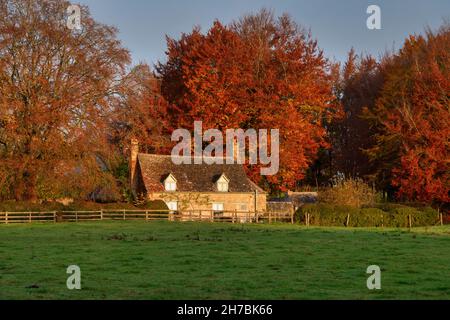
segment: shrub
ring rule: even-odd
[[[419,208],[405,207],[401,207],[389,211],[389,215],[392,220],[391,225],[399,227],[405,227],[409,226],[409,216],[411,216],[411,222],[413,226],[428,226],[435,225],[439,220],[439,215],[437,211],[431,208],[427,207]]]
[[[301,209],[297,213],[297,220],[305,223],[305,214],[308,213],[310,214],[310,224],[317,226],[346,226],[347,219],[348,215],[356,215],[360,212],[358,209],[347,206],[336,206],[328,204],[324,204],[312,204],[306,205]]]
[[[351,216],[349,226],[354,227],[383,227],[386,222],[386,213],[378,208],[362,208],[358,214]]]
[[[375,198],[376,194],[369,185],[360,179],[348,179],[346,180],[341,180],[336,182],[332,188],[327,189],[319,194],[319,201],[324,203],[342,206],[348,206],[356,208],[360,208],[363,206],[371,205],[375,202]]]
[[[379,207],[365,208],[360,209],[347,206],[339,206],[319,203],[306,205],[297,211],[296,215],[297,219],[300,223],[305,223],[305,215],[310,214],[310,225],[317,226],[347,226],[347,221],[349,227],[409,227],[409,217],[411,217],[411,222],[413,227],[424,226],[434,226],[439,220],[439,216],[437,211],[429,207],[416,208],[393,204],[388,206],[381,206],[386,210],[383,210]]]
[[[377,208],[385,212],[388,212],[393,211],[399,208],[405,208],[406,206],[401,204],[395,203],[378,203],[373,206],[375,208]]]

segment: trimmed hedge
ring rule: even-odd
[[[337,206],[326,204],[308,204],[297,211],[296,216],[298,222],[306,224],[306,214],[309,214],[310,225],[315,226],[328,226],[369,227],[409,227],[409,217],[411,217],[411,223],[413,227],[428,226],[433,226],[439,223],[439,213],[431,207],[415,208],[396,204],[392,205],[381,205],[377,207],[357,209],[357,208],[342,206]]]

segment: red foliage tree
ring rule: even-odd
[[[324,118],[331,117],[335,109],[331,77],[329,73],[330,65],[309,35],[285,15],[276,20],[270,12],[263,10],[259,14],[247,16],[229,26],[224,26],[217,21],[205,36],[196,28],[192,33],[182,35],[180,40],[168,39],[168,63],[159,64],[157,68],[162,77],[162,92],[169,102],[176,105],[180,111],[173,114],[175,123],[186,128],[192,127],[193,120],[202,120],[206,128],[217,128],[221,130],[238,128],[247,129],[280,129],[280,170],[279,175],[268,177],[266,181],[274,188],[285,190],[294,186],[295,182],[304,177],[304,173],[315,158],[320,147],[326,145],[323,123]],[[258,166],[248,166],[248,171],[256,180],[260,181]]]
[[[374,160],[387,154],[396,155],[392,164],[392,184],[399,189],[397,194],[399,198],[424,202],[437,202],[442,203],[449,202],[450,178],[449,160],[450,156],[449,144],[450,128],[450,115],[449,111],[450,101],[450,27],[447,23],[437,32],[427,31],[426,36],[411,36],[397,55],[393,56],[385,61],[383,66],[384,82],[382,90],[374,108],[370,112],[370,118],[377,127],[376,144],[368,152]]]

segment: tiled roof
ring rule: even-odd
[[[214,164],[210,165],[204,164],[185,164],[177,165],[172,162],[171,156],[143,154],[142,153],[137,156],[143,182],[147,192],[157,192],[164,191],[163,181],[168,175],[172,174],[177,181],[177,191],[182,192],[217,192],[216,182],[224,173],[229,180],[229,192],[253,192],[257,189],[260,193],[264,191],[248,179],[243,166],[238,164],[229,165],[225,164]]]

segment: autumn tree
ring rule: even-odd
[[[142,149],[149,153],[160,153],[166,151],[170,141],[170,136],[168,132],[170,125],[167,116],[169,110],[169,106],[161,94],[160,85],[160,81],[146,64],[139,64],[131,69],[121,82],[118,91],[112,104],[112,111],[110,116],[108,133],[110,142],[115,149],[126,157],[128,155],[127,150],[130,144],[131,139],[138,138]]]
[[[106,124],[105,119],[110,110],[110,99],[117,90],[117,85],[124,74],[129,55],[117,38],[117,29],[95,22],[86,7],[81,7],[81,30],[70,30],[66,24],[68,16],[67,12],[70,2],[62,0],[0,0],[0,90],[0,189],[2,198],[28,199],[47,198],[63,196],[82,196],[97,186],[113,184],[111,175],[107,173],[107,155],[109,151],[105,132]]]
[[[162,96],[160,90],[160,81],[146,64],[139,64],[131,69],[119,84],[118,89],[111,102],[111,111],[108,121],[108,139],[111,149],[111,165],[119,188],[124,199],[129,201],[134,200],[129,180],[130,176],[129,168],[130,148],[132,139],[138,139],[141,151],[149,153],[168,153],[171,145],[169,130],[170,124],[167,115],[170,109],[168,104]]]
[[[297,25],[287,14],[276,19],[270,11],[263,10],[256,14],[245,16],[226,27],[217,21],[205,35],[197,27],[189,34],[183,34],[179,40],[168,38],[168,59],[166,63],[161,63],[156,67],[162,78],[162,91],[167,100],[179,108],[179,112],[173,112],[173,118],[177,125],[186,128],[191,128],[194,120],[202,120],[205,129],[214,128],[222,130],[238,128],[247,129],[280,129],[280,170],[279,175],[260,178],[258,166],[248,166],[248,172],[257,181],[268,184],[272,190],[279,189],[285,190],[294,186],[296,181],[304,177],[305,171],[315,158],[320,147],[326,145],[323,120],[332,116],[335,109],[335,98],[333,94],[329,63],[310,34]]]
[[[450,67],[450,27],[448,23],[436,32],[428,30],[425,35],[410,36],[405,42],[404,47],[395,55],[383,62],[384,81],[382,89],[373,108],[368,108],[368,118],[377,132],[374,146],[368,150],[371,159],[379,163],[377,175],[392,174],[392,185],[397,188],[397,197],[402,199],[425,202],[448,203],[450,186],[449,147],[450,125]]]
[[[364,109],[373,109],[376,100],[383,84],[383,76],[381,71],[381,67],[377,60],[371,56],[357,55],[353,49],[349,52],[347,60],[343,66],[340,76],[336,84],[337,95],[343,107],[343,112],[342,117],[334,120],[329,127],[329,132],[332,143],[330,164],[334,174],[339,172],[349,178],[362,178],[374,181],[369,176],[371,172],[371,167],[368,156],[365,151],[373,145],[372,135],[375,133],[371,130],[369,121],[365,118]]]

